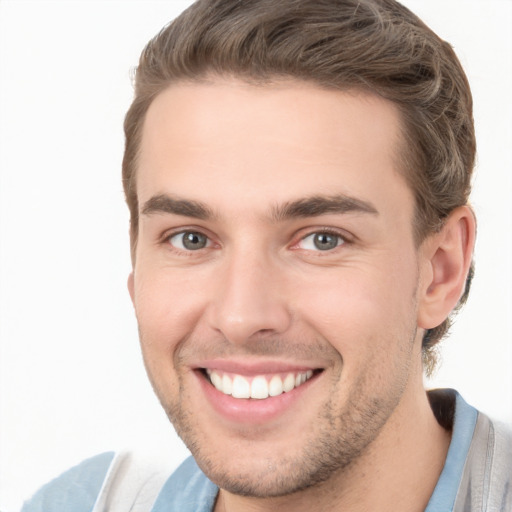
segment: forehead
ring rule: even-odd
[[[156,97],[148,110],[143,129],[137,178],[139,205],[157,193],[171,193],[193,198],[220,207],[264,208],[265,203],[277,203],[315,194],[344,194],[364,200],[394,201],[399,189],[402,195],[411,195],[396,165],[401,125],[399,113],[392,103],[367,93],[334,91],[299,82],[285,82],[261,86],[234,80],[219,80],[207,83],[181,83],[173,85]]]

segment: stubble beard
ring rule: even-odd
[[[183,379],[180,378],[180,398],[172,404],[161,402],[174,428],[191,452],[200,468],[219,487],[235,495],[257,498],[274,498],[294,494],[319,485],[337,476],[341,479],[361,458],[375,440],[400,401],[409,376],[409,366],[403,365],[397,372],[391,386],[384,392],[376,393],[372,397],[371,371],[363,372],[358,380],[352,387],[352,391],[341,410],[336,406],[337,398],[335,391],[339,391],[333,384],[330,398],[321,408],[315,425],[305,443],[294,452],[290,450],[276,458],[258,460],[246,470],[236,464],[245,456],[239,452],[232,462],[216,460],[205,440],[209,438],[196,427],[193,412],[183,405],[188,403]],[[410,338],[415,339],[416,329]]]

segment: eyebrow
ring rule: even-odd
[[[295,218],[302,218],[319,216],[329,214],[364,213],[378,215],[378,211],[372,203],[348,196],[340,194],[341,195],[325,196],[317,195],[296,200],[272,207],[271,212],[271,218],[274,222],[278,222]],[[145,204],[141,211],[143,215],[148,215],[161,213],[178,215],[205,220],[209,220],[216,217],[212,209],[202,202],[191,200],[174,198],[164,194],[152,196]]]
[[[346,195],[340,194],[341,195],[325,196],[317,195],[282,204],[272,208],[272,219],[277,222],[294,218],[299,218],[312,217],[330,214],[363,213],[375,215],[379,214],[377,209],[372,203]]]
[[[143,215],[146,215],[162,213],[178,215],[205,220],[211,219],[215,216],[212,210],[205,204],[194,200],[179,199],[163,194],[162,194],[151,197],[144,205],[141,211]]]

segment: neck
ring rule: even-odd
[[[442,470],[450,442],[451,434],[439,425],[433,414],[420,378],[414,387],[410,385],[400,403],[379,435],[358,460],[323,483],[292,495],[275,498],[255,498],[233,495],[223,490],[219,492],[215,512],[261,512],[273,510],[300,512],[312,512],[325,510],[359,512],[374,510],[381,512],[405,512],[424,511]]]

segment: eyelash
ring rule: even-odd
[[[211,237],[206,234],[201,230],[191,228],[193,229],[184,229],[170,233],[166,233],[162,238],[162,242],[169,245],[174,250],[184,254],[190,255],[203,249],[210,248],[213,243]],[[171,243],[172,239],[181,235],[182,237],[186,234],[197,235],[206,239],[206,246],[195,250],[177,247]],[[183,245],[183,238],[182,238],[181,245]]]
[[[347,235],[331,228],[322,228],[309,231],[305,234],[301,236],[299,241],[293,244],[292,249],[301,250],[315,253],[319,256],[323,253],[327,254],[331,254],[341,247],[351,242]],[[317,247],[316,250],[312,249],[305,249],[298,246],[309,238],[320,235],[325,235],[333,237],[337,239],[336,245],[334,247],[323,250]]]
[[[300,237],[298,241],[293,243],[290,248],[294,250],[300,250],[319,253],[331,253],[340,247],[351,243],[351,241],[347,235],[331,228],[322,228],[309,231]],[[203,249],[211,248],[213,244],[212,238],[199,229],[195,229],[184,229],[165,234],[162,238],[162,243],[167,244],[174,250],[187,255],[191,255],[196,252],[200,252]],[[206,238],[206,246],[195,250],[177,247],[170,242],[174,237],[186,235],[184,234],[195,234]],[[337,240],[337,244],[332,248],[324,250],[320,249],[304,249],[298,246],[310,237],[318,236],[319,235],[325,235],[335,237]]]

